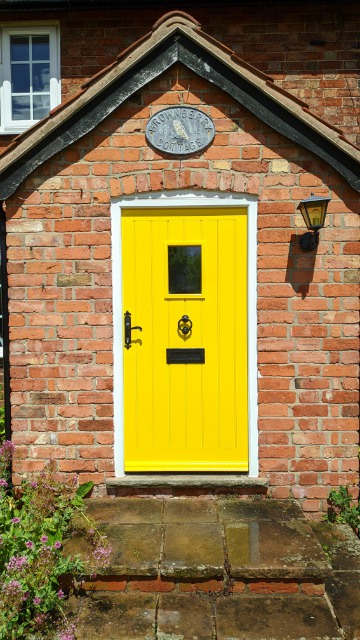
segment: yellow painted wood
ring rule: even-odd
[[[143,332],[132,331],[133,344],[129,350],[124,349],[125,471],[248,471],[247,300],[247,208],[216,208],[128,209],[122,212],[123,309],[131,312],[133,325],[143,326]],[[167,246],[177,244],[202,245],[202,290],[200,295],[168,294]],[[205,364],[166,364],[166,348],[205,348]],[[194,323],[191,334],[185,337],[177,331],[178,320],[186,313]]]

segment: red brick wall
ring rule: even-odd
[[[308,103],[312,111],[343,130],[350,141],[360,144],[359,111],[360,90],[358,68],[360,17],[360,5],[356,0],[343,4],[317,4],[311,3],[277,4],[270,2],[245,6],[235,3],[231,5],[222,4],[220,13],[217,6],[196,7],[196,3],[180,7],[199,21],[205,31],[234,50],[239,56],[273,78],[277,84]],[[154,23],[167,9],[141,9],[141,20],[138,9],[122,8],[118,11],[111,10],[70,12],[43,11],[31,14],[31,20],[59,20],[61,35],[62,94],[64,98],[74,93],[84,81],[114,61],[119,52],[126,48],[151,29]],[[12,14],[6,13],[2,17],[8,21],[14,20],[19,24],[28,17],[23,13]],[[5,148],[11,139],[9,135],[0,138],[0,149]]]
[[[357,359],[358,286],[356,280],[359,197],[336,172],[311,154],[270,129],[220,91],[178,65],[122,107],[93,132],[37,170],[7,203],[13,432],[22,458],[18,471],[40,469],[48,458],[56,459],[60,472],[76,471],[100,484],[113,474],[112,331],[112,309],[110,231],[110,197],[168,189],[205,189],[237,192],[259,196],[258,271],[259,293],[258,310],[260,470],[270,481],[270,494],[281,499],[291,495],[302,500],[305,511],[325,510],[329,487],[358,481]],[[162,107],[184,102],[201,108],[214,118],[217,133],[213,145],[200,156],[180,161],[158,155],[146,145],[144,131],[147,118]],[[318,253],[305,254],[300,251],[296,237],[305,230],[296,209],[299,200],[312,192],[332,196],[326,228],[322,231]]]

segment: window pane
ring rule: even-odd
[[[41,119],[47,115],[50,109],[50,95],[37,95],[33,97],[33,118],[36,120]]]
[[[30,96],[17,96],[12,98],[12,116],[14,120],[30,120]]]
[[[33,70],[33,91],[49,91],[50,85],[50,70],[49,63],[35,63],[32,68]]]
[[[44,60],[49,61],[50,57],[49,50],[49,36],[44,35],[42,36],[32,36],[32,59],[35,61],[39,61]]]
[[[12,75],[12,92],[17,93],[26,93],[30,92],[30,68],[28,64],[13,64],[11,69]]]
[[[168,246],[169,293],[174,294],[190,294],[201,293],[201,246],[191,245],[181,245],[177,246]]]
[[[11,61],[29,61],[29,36],[11,36]]]

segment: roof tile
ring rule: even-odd
[[[161,17],[154,23],[153,27],[153,31],[157,29],[168,20],[172,18],[181,17],[192,23],[195,27],[201,27],[201,24],[193,17],[189,14],[183,11],[179,10],[175,10],[168,12]]]

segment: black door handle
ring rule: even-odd
[[[142,327],[138,326],[131,327],[131,313],[127,310],[124,315],[124,328],[125,344],[125,348],[127,349],[131,348],[131,331],[133,330],[137,330],[142,331]]]

